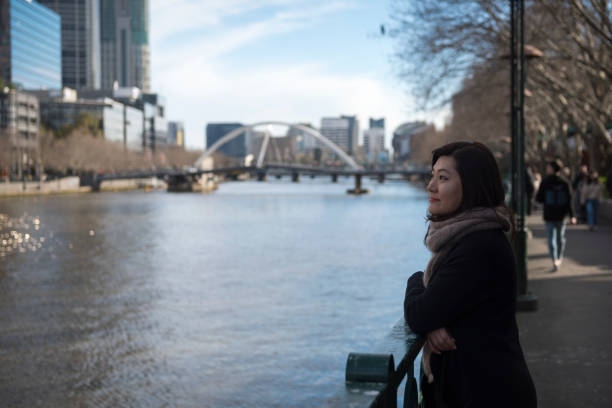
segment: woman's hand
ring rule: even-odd
[[[448,332],[445,328],[440,328],[435,330],[428,333],[427,337],[427,341],[432,352],[439,354],[444,351],[456,350],[455,340]]]

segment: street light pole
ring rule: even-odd
[[[517,286],[518,290],[517,305],[517,310],[524,311],[537,311],[537,298],[527,291],[527,233],[525,227],[525,212],[526,208],[525,185],[525,164],[524,160],[525,132],[524,109],[525,79],[524,24],[524,0],[511,0],[511,11],[510,15],[511,21],[510,45],[511,77],[511,136],[512,142],[511,146],[512,206],[516,221],[515,250],[517,265]]]

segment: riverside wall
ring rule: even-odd
[[[66,193],[87,192],[91,191],[91,187],[87,186],[80,186],[79,181],[79,177],[65,177],[49,181],[36,181],[14,182],[0,182],[0,197],[20,196],[39,195]]]

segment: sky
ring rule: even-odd
[[[380,34],[380,24],[389,24],[389,0],[151,0],[150,30],[152,90],[166,97],[166,118],[184,122],[187,148],[204,149],[205,127],[208,122],[239,122],[246,124],[273,120],[294,123],[307,121],[319,129],[321,117],[357,115],[360,122],[360,133],[367,128],[370,117],[386,119],[386,145],[390,147],[393,130],[403,122],[426,119],[442,126],[449,111],[425,114],[415,111],[405,83],[398,80],[392,59],[394,40]]]

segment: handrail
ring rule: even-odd
[[[413,333],[402,317],[382,341],[374,347],[375,353],[350,353],[347,359],[345,389],[328,402],[327,406],[334,407],[352,406],[351,407],[393,408],[397,407],[398,391],[399,386],[405,377],[407,377],[404,395],[403,408],[419,408],[417,383],[414,377],[414,362],[423,346],[425,339]],[[400,361],[396,368],[394,365],[394,361]]]

